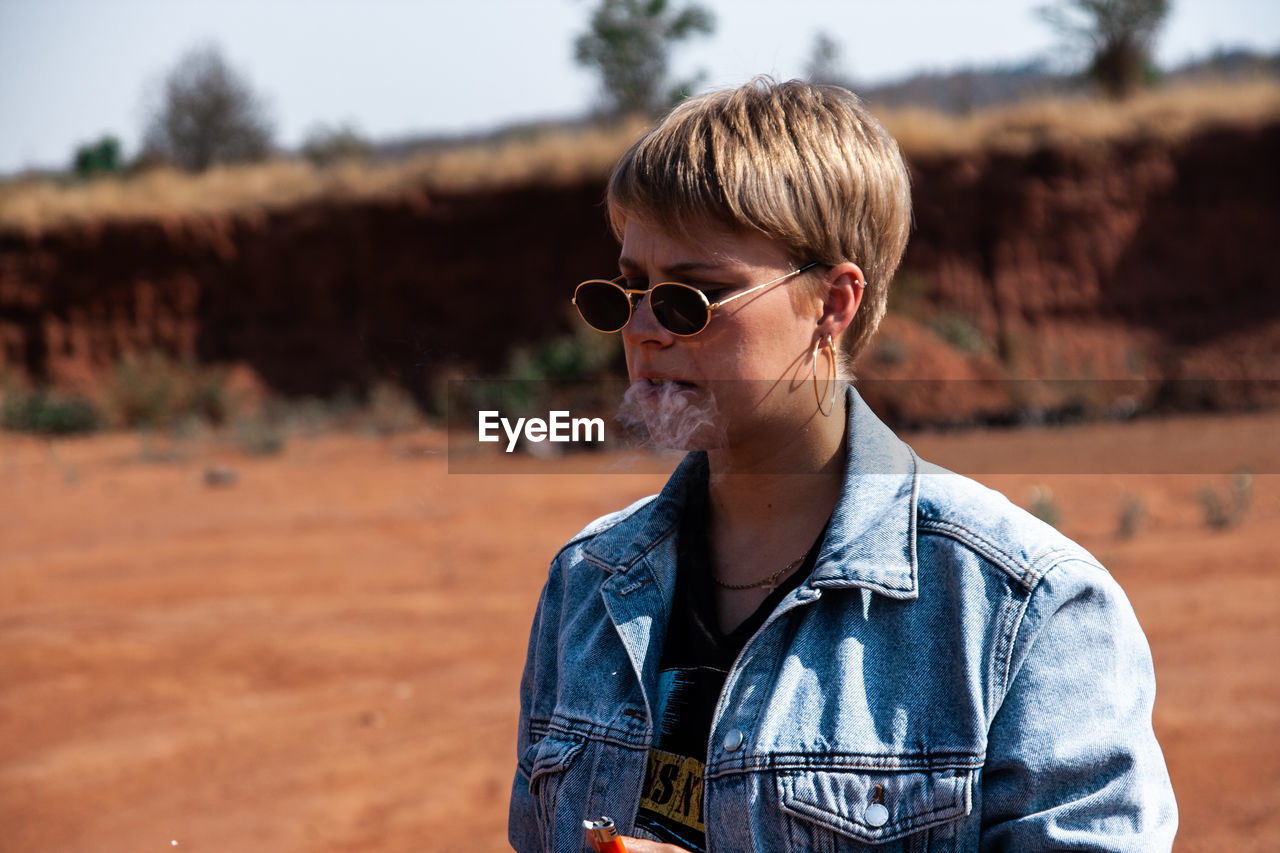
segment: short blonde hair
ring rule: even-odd
[[[862,305],[844,337],[843,348],[852,359],[865,347],[885,313],[888,286],[905,250],[911,221],[910,180],[897,143],[854,94],[837,86],[815,85],[796,80],[780,83],[761,77],[739,88],[712,92],[683,102],[627,151],[611,173],[607,192],[608,218],[619,241],[630,216],[670,226],[672,233],[686,235],[708,226],[724,226],[735,232],[758,231],[782,243],[797,264],[815,261],[829,266],[850,260],[861,267],[867,280]]]

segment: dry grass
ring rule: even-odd
[[[63,185],[33,178],[0,184],[0,227],[36,232],[64,223],[283,208],[308,201],[381,197],[415,191],[464,190],[535,182],[555,183],[602,175],[646,126],[640,121],[616,127],[547,132],[522,138],[444,149],[388,164],[349,162],[321,169],[299,160],[280,160],[258,165],[214,169],[197,176],[164,169],[154,170],[127,180],[104,178],[81,184]],[[1139,136],[1173,140],[1213,124],[1249,125],[1280,117],[1280,80],[1262,79],[1256,81],[1186,85],[1149,92],[1122,104],[1085,98],[1049,99],[957,117],[919,109],[875,110],[910,156],[983,150],[1023,150],[1048,141],[1065,144],[1098,142]]]
[[[885,110],[877,113],[908,154],[953,153],[983,149],[1021,151],[1048,142],[1063,144],[1100,142],[1137,137],[1176,140],[1211,125],[1251,125],[1280,118],[1280,80],[1265,78],[1252,81],[1190,84],[1145,92],[1125,102],[1078,97],[1050,98],[958,117],[920,109]]]
[[[645,129],[639,121],[615,127],[553,132],[505,141],[456,147],[420,154],[395,163],[377,164],[353,160],[322,168],[303,160],[276,160],[260,164],[214,168],[196,176],[168,168],[153,169],[126,180],[104,177],[81,184],[61,184],[41,179],[27,179],[0,184],[0,226],[36,231],[71,221],[150,218],[176,214],[191,215],[283,208],[309,201],[329,199],[359,199],[392,195],[417,189],[461,190],[536,182],[565,182],[589,175],[604,175],[622,151]]]

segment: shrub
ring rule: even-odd
[[[1233,477],[1228,487],[1224,490],[1208,486],[1202,488],[1199,494],[1205,524],[1214,529],[1228,529],[1239,525],[1247,514],[1251,505],[1253,480],[1249,470],[1240,470]]]
[[[1035,517],[1052,526],[1058,527],[1060,519],[1060,514],[1051,490],[1046,486],[1037,486],[1032,488],[1029,510]]]
[[[890,285],[887,296],[887,311],[897,316],[912,318],[918,317],[922,307],[927,304],[932,287],[931,282],[916,272],[899,270]]]
[[[556,409],[593,410],[598,408],[602,380],[615,377],[615,361],[622,353],[615,336],[601,334],[582,327],[571,334],[558,336],[531,347],[517,348],[511,357],[505,381],[485,383],[467,383],[465,389],[473,404],[485,402],[487,407],[496,407],[520,415],[531,415]]]
[[[1146,505],[1140,497],[1130,494],[1126,494],[1122,504],[1117,524],[1117,536],[1122,539],[1132,539],[1137,533],[1146,514]]]
[[[233,425],[235,444],[245,455],[257,457],[278,455],[284,451],[287,440],[285,431],[278,418],[267,412],[255,416],[238,418]]]
[[[886,366],[893,366],[904,363],[908,360],[910,354],[909,349],[905,343],[896,337],[882,336],[874,343],[871,358],[873,363]]]
[[[225,371],[220,369],[200,366],[188,360],[174,360],[157,351],[144,355],[127,354],[119,359],[112,373],[106,393],[108,404],[117,422],[124,427],[164,428],[172,426],[185,418],[194,417],[215,425],[225,423],[229,410]]]
[[[935,314],[929,321],[929,327],[938,337],[960,351],[967,354],[977,354],[987,348],[987,340],[971,319],[957,312],[945,310]]]
[[[95,142],[82,145],[76,148],[73,161],[73,170],[77,178],[85,180],[100,174],[119,174],[122,169],[121,153],[119,140],[113,136],[107,135]]]
[[[556,337],[531,348],[517,348],[510,361],[509,376],[514,379],[560,382],[575,382],[598,377],[608,366],[618,351],[615,338],[581,329],[573,334]]]
[[[421,425],[421,415],[414,401],[406,391],[392,382],[384,381],[374,385],[370,392],[367,415],[369,428],[378,435],[393,435],[398,433],[411,431]]]
[[[301,148],[301,154],[316,167],[325,167],[348,160],[364,160],[368,158],[372,147],[352,126],[345,125],[337,128],[319,126],[310,131]]]
[[[91,432],[101,428],[103,420],[100,414],[89,400],[75,395],[66,395],[47,389],[33,391],[10,391],[5,394],[0,417],[4,429],[15,431],[54,435],[67,435]]]

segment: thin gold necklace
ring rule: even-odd
[[[770,589],[774,588],[779,580],[788,575],[798,567],[804,560],[808,553],[807,551],[796,559],[764,578],[755,582],[740,585],[724,582],[712,574],[712,579],[715,584],[723,588],[731,590],[747,590],[762,587]]]

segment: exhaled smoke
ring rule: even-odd
[[[663,448],[681,450],[704,450],[720,448],[726,446],[726,435],[720,420],[715,399],[708,389],[671,382],[655,385],[642,380],[631,384],[624,395],[615,420],[633,441],[642,445],[651,444]]]

